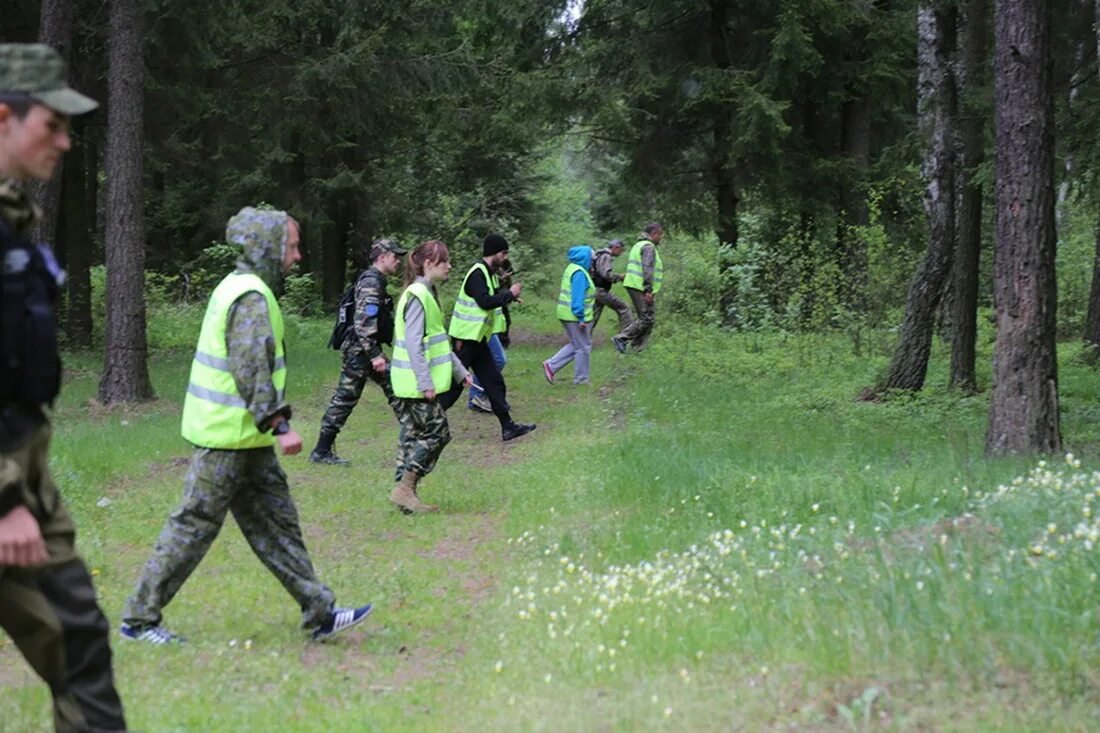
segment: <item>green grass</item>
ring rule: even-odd
[[[294,604],[254,558],[232,522],[166,613],[166,624],[193,640],[178,650],[115,644],[116,671],[132,727],[152,731],[780,730],[1091,730],[1100,712],[1097,644],[1100,558],[1087,541],[1099,446],[1097,376],[1064,346],[1060,385],[1065,442],[1085,468],[1052,458],[1050,471],[1026,478],[1035,461],[982,457],[988,395],[964,396],[946,389],[944,354],[936,354],[925,392],[872,405],[853,399],[885,366],[885,353],[855,356],[842,336],[722,335],[664,321],[647,353],[620,357],[598,336],[591,388],[544,384],[539,365],[560,343],[555,325],[532,305],[516,324],[532,330],[510,350],[506,374],[516,418],[539,422],[539,430],[515,444],[500,444],[494,418],[452,409],[454,440],[421,490],[425,499],[445,507],[440,515],[404,518],[387,505],[397,428],[377,390],[369,389],[337,444],[353,468],[313,467],[301,456],[284,460],[317,571],[344,602],[373,601],[378,609],[365,625],[326,645],[305,643]],[[80,527],[79,547],[96,574],[102,605],[114,623],[168,512],[178,499],[189,451],[177,431],[189,353],[161,349],[150,364],[160,401],[118,411],[87,405],[95,390],[97,357],[75,354],[66,361],[74,371],[57,414],[53,465]],[[328,323],[295,320],[289,349],[295,424],[310,442],[338,372],[338,353],[322,350]],[[8,644],[0,646],[1,733],[48,728],[48,695]]]

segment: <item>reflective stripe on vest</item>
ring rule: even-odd
[[[239,298],[250,292],[259,292],[266,300],[276,348],[272,377],[279,402],[284,398],[287,373],[284,340],[284,325],[280,308],[273,293],[260,277],[251,273],[232,273],[222,280],[211,295],[205,314],[184,400],[181,433],[189,442],[202,447],[221,449],[244,449],[271,446],[277,442],[271,433],[260,433],[246,402],[239,393],[229,364],[226,337],[227,324],[231,307]]]
[[[578,319],[572,310],[572,277],[575,272],[583,272],[587,281],[583,304],[584,308],[584,321],[589,324],[594,316],[595,292],[595,286],[591,277],[585,269],[574,263],[570,263],[564,270],[561,282],[556,312],[558,319],[564,321],[577,322]]]
[[[484,276],[490,296],[495,292],[494,279],[490,275],[484,262],[478,262],[470,268],[465,277],[458,293],[452,314],[448,332],[450,336],[465,340],[478,341],[485,340],[493,331],[493,311],[485,310],[479,307],[477,303],[466,294],[466,285],[471,274],[475,271],[480,269]]]
[[[494,334],[504,333],[507,329],[507,321],[504,315],[503,306],[496,308],[493,312],[493,316],[491,333]],[[489,286],[491,295],[498,291],[500,287],[499,277],[494,273],[491,277],[491,281]]]
[[[641,254],[644,247],[648,245],[653,247],[655,259],[653,272],[652,291],[655,295],[660,289],[663,277],[663,267],[661,257],[657,246],[648,240],[641,240],[634,245],[629,254],[625,279],[623,283],[624,287],[639,290],[645,290]]]
[[[390,380],[395,396],[402,398],[422,398],[423,394],[419,388],[410,358],[406,340],[405,310],[410,297],[418,299],[424,311],[424,335],[422,339],[424,354],[427,361],[434,389],[439,394],[450,389],[452,381],[451,350],[449,337],[444,329],[442,312],[432,292],[423,283],[413,282],[401,295],[396,310],[393,353],[390,365]]]

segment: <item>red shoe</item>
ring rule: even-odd
[[[550,366],[548,361],[544,361],[542,365],[544,372],[545,377],[549,384],[554,384],[554,377],[555,373]]]

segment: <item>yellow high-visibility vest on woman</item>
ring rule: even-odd
[[[556,312],[558,319],[563,321],[578,322],[578,317],[572,312],[572,277],[577,272],[583,272],[587,281],[583,304],[584,308],[584,320],[587,324],[592,322],[594,314],[595,297],[596,291],[594,282],[586,269],[574,263],[570,263],[564,270],[561,282]]]
[[[396,397],[414,399],[423,397],[410,361],[406,338],[405,309],[410,297],[417,299],[424,310],[425,322],[422,343],[434,388],[438,395],[450,390],[452,383],[452,365],[450,341],[443,324],[442,312],[430,289],[422,283],[414,282],[402,293],[397,306],[395,316],[394,346],[390,368],[391,385]]]
[[[661,257],[657,245],[652,241],[643,239],[637,242],[632,248],[629,254],[626,275],[623,281],[623,287],[641,291],[645,289],[642,260],[642,251],[646,244],[653,247],[655,258],[652,285],[652,291],[655,295],[661,288],[663,276],[663,267]]]
[[[284,339],[284,324],[280,308],[274,294],[262,278],[252,273],[234,273],[225,277],[212,293],[205,314],[195,355],[192,363],[189,383],[183,406],[182,434],[185,439],[200,447],[235,450],[273,446],[277,441],[274,435],[260,432],[246,402],[240,394],[229,366],[226,336],[228,318],[232,304],[248,292],[259,292],[266,300],[275,342],[275,362],[271,377],[281,402],[283,398],[287,376]]]

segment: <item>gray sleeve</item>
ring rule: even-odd
[[[423,344],[425,321],[423,306],[417,298],[409,298],[405,310],[405,341],[411,367],[416,377],[418,390],[423,393],[434,388]]]
[[[644,292],[652,292],[654,272],[656,260],[656,247],[652,244],[643,247],[641,253],[641,258],[643,274],[643,278]]]

